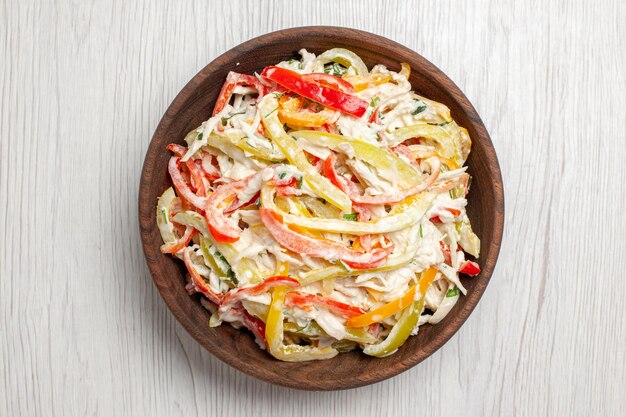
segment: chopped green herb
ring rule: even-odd
[[[273,94],[274,94],[277,99],[283,98],[281,97],[285,94],[283,93],[274,92]]]
[[[427,123],[427,124],[435,126],[444,126],[452,122],[453,121],[443,121],[445,122],[437,123]]]
[[[203,132],[200,132],[196,138],[196,140],[201,141],[203,137]]]
[[[287,174],[286,172],[281,172],[280,174],[279,172],[279,176],[278,174],[279,179],[284,179]]]
[[[270,115],[278,110],[278,105],[277,107],[272,110],[272,111],[265,115],[265,117],[271,116]]]
[[[302,69],[303,67],[303,63],[301,61],[294,59],[290,59],[288,62],[289,65],[292,65],[297,62],[297,67],[298,69]]]
[[[447,297],[449,298],[454,297],[458,295],[458,290],[456,286],[447,291],[446,296]]]
[[[233,270],[231,269],[229,269],[227,273],[227,276],[233,284],[237,285],[238,284],[238,280]]]
[[[215,248],[214,255],[214,256],[220,260],[222,262],[227,265],[229,265],[227,261],[223,255],[216,249]]]
[[[303,176],[299,176],[301,177],[298,177],[297,181],[297,185],[298,189],[301,189],[302,188],[303,180]]]
[[[420,224],[419,231],[420,238],[423,238],[423,233],[422,224]]]
[[[382,137],[381,139],[380,134],[378,131],[376,134],[376,140],[380,142],[381,140],[382,142]]]
[[[229,120],[233,117],[237,115],[244,114],[246,113],[246,110],[242,110],[242,111],[237,112],[227,117],[222,117],[221,120],[222,125],[225,126],[227,125],[228,121]],[[202,136],[201,137],[202,133],[199,137],[200,140]]]
[[[255,204],[258,209],[261,205],[261,201],[260,198],[258,198],[255,203]]]
[[[296,329],[295,332],[300,332],[305,329],[310,325],[310,322],[301,327]]]
[[[324,67],[324,71],[325,73],[337,76],[342,76],[346,71],[342,66],[337,63],[333,63],[325,65]]]
[[[244,137],[245,140],[246,138],[246,143],[252,148],[257,149],[258,147],[253,144],[249,141],[247,137]]]
[[[351,269],[350,267],[341,260],[337,260],[336,263],[337,264],[338,264],[342,267],[347,271],[350,271]]]
[[[213,255],[215,259],[222,263],[222,267],[226,272],[227,277],[234,285],[238,285],[238,280],[231,266],[225,258],[215,247],[211,246],[211,248],[213,251]]]
[[[356,221],[358,216],[357,213],[349,213],[347,214],[343,214],[344,219],[352,221]]]
[[[293,135],[290,136],[293,140],[297,141],[297,138]]]
[[[415,99],[416,103],[417,103],[417,107],[412,113],[412,115],[416,115],[426,110],[427,106],[424,102],[418,99]]]
[[[376,107],[376,106],[380,100],[380,98],[379,97],[375,97],[370,100],[370,106],[372,107]]]
[[[167,224],[169,223],[166,210],[164,209],[162,209],[162,213],[163,217],[165,223]]]

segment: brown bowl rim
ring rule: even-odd
[[[486,128],[476,111],[459,87],[438,68],[418,53],[394,41],[376,34],[355,29],[333,26],[302,26],[271,32],[246,41],[220,55],[201,70],[190,80],[171,103],[156,129],[146,153],[140,179],[138,212],[143,250],[153,280],[166,304],[178,321],[198,343],[218,358],[242,372],[261,380],[286,387],[307,390],[333,390],[354,388],[375,383],[397,375],[411,368],[431,355],[442,346],[460,329],[477,305],[489,282],[499,254],[504,226],[504,196],[501,172],[494,147]],[[150,243],[147,238],[157,225],[154,216],[155,202],[149,200],[149,188],[155,174],[152,162],[163,150],[157,147],[157,138],[165,132],[170,123],[165,116],[178,113],[192,91],[207,77],[225,63],[235,60],[238,55],[262,44],[270,44],[280,40],[304,37],[320,36],[346,40],[354,39],[365,40],[374,45],[382,45],[411,56],[432,79],[448,87],[446,93],[458,103],[469,120],[477,134],[472,136],[472,141],[481,141],[489,163],[487,168],[491,177],[494,196],[492,200],[494,215],[490,246],[490,257],[484,259],[479,281],[467,296],[462,309],[456,313],[454,323],[442,329],[441,333],[422,349],[415,352],[408,359],[385,368],[368,377],[338,379],[332,384],[322,386],[311,381],[297,381],[268,374],[239,360],[236,355],[226,354],[223,349],[211,346],[195,331],[189,317],[181,312],[173,296],[164,290],[166,281],[170,278],[161,275],[157,267],[162,256],[158,247]],[[197,302],[189,296],[189,303]],[[366,360],[379,360],[368,356]]]

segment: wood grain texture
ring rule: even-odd
[[[320,1],[132,2],[74,1],[42,2],[5,0],[0,3],[0,317],[0,416],[168,415],[270,416],[487,415],[621,415],[626,405],[625,305],[626,217],[620,212],[624,202],[626,107],[626,4],[618,0],[552,1]],[[502,169],[507,205],[504,242],[492,282],[473,315],[449,343],[423,363],[398,377],[369,387],[332,393],[307,393],[268,385],[236,371],[204,351],[171,316],[152,283],[141,252],[136,205],[141,166],[149,140],[164,110],[187,80],[216,56],[249,38],[281,28],[315,24],[350,26],[384,35],[414,49],[438,66],[458,84],[478,110],[494,141]]]

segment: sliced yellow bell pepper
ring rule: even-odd
[[[328,337],[328,334],[313,320],[309,325],[304,328],[300,328],[294,323],[288,322],[284,324],[284,331],[295,334],[305,336],[311,338]],[[371,344],[377,341],[375,337],[369,332],[367,328],[346,328],[346,335],[344,340],[354,341],[363,344]]]
[[[350,211],[352,203],[345,193],[335,186],[327,179],[318,173],[309,162],[306,157],[303,150],[298,147],[295,140],[287,134],[278,118],[277,112],[278,108],[278,100],[274,94],[268,94],[259,104],[259,111],[261,111],[263,124],[267,132],[271,138],[285,155],[291,164],[295,166],[304,173],[304,179],[315,193],[337,207],[346,212]]]
[[[417,138],[422,137],[433,142],[437,145],[439,154],[444,158],[450,159],[458,166],[462,166],[465,160],[464,153],[469,153],[469,150],[462,152],[460,146],[466,147],[471,146],[471,141],[467,145],[468,135],[466,140],[462,134],[455,122],[452,122],[447,125],[442,126],[425,123],[420,123],[410,126],[399,128],[391,133],[392,139],[388,146],[394,146],[399,144],[410,138]]]
[[[410,65],[407,63],[401,63],[401,71],[398,73],[402,76],[409,80],[411,69]]]
[[[283,344],[284,333],[283,328],[283,315],[282,311],[287,290],[287,286],[278,286],[273,289],[272,300],[267,317],[265,334],[270,354],[280,360],[293,362],[328,359],[337,355],[338,351],[330,347],[318,348],[310,346],[288,345]]]
[[[292,126],[301,127],[320,127],[328,123],[332,120],[336,113],[329,109],[325,109],[317,113],[306,110],[295,111],[291,110],[280,109],[278,112],[278,116],[281,122]]]
[[[261,159],[272,162],[280,162],[286,159],[282,152],[275,147],[273,143],[268,142],[268,147],[260,146],[253,146],[247,137],[230,133],[222,135],[212,135],[213,138],[217,137],[226,139],[232,144],[249,153],[255,157]],[[219,148],[220,143],[216,143],[211,139],[209,139],[209,143],[213,142],[213,146]]]
[[[274,201],[275,187],[265,184],[261,192],[261,205],[278,213],[282,218],[284,223],[299,226],[308,229],[336,233],[352,234],[356,235],[388,233],[404,229],[418,222],[424,215],[435,198],[435,194],[424,192],[410,197],[405,200],[402,210],[384,217],[365,222],[347,220],[343,219],[311,218],[290,214],[277,207]]]
[[[346,321],[346,326],[351,327],[364,327],[374,323],[380,322],[389,317],[404,309],[414,302],[416,290],[419,286],[419,290],[423,297],[427,288],[428,288],[434,279],[437,272],[436,268],[432,267],[423,273],[422,277],[418,283],[414,285],[401,297],[380,307],[359,316],[350,319]]]
[[[308,218],[312,218],[313,217],[309,211],[299,198],[295,197],[289,197],[277,196],[275,200],[277,207],[286,212]],[[294,226],[294,230],[297,228],[302,230],[297,230],[302,234],[319,239],[323,237],[321,233],[312,231]]]
[[[319,217],[328,218],[341,218],[341,211],[335,207],[329,204],[325,204],[317,198],[306,196],[302,196],[301,200],[310,212],[312,212],[315,216]]]
[[[328,123],[336,116],[337,112],[329,108],[325,108],[319,112],[314,112],[304,108],[305,100],[300,97],[295,97],[285,98],[288,96],[283,96],[279,102],[278,116],[280,121],[285,124],[301,127],[319,127]]]
[[[425,303],[424,296],[418,301],[410,305],[404,312],[387,337],[384,341],[374,345],[367,345],[363,350],[364,353],[371,356],[379,357],[383,357],[393,353],[406,341],[417,324]]]
[[[463,249],[463,250],[476,258],[478,258],[480,254],[480,240],[477,236],[472,229],[469,219],[465,216],[462,221],[455,224],[456,228],[459,233],[460,237],[459,243]]]
[[[396,182],[401,189],[407,189],[419,185],[423,181],[422,177],[412,165],[388,151],[379,147],[363,141],[342,136],[323,132],[308,130],[301,130],[289,133],[293,136],[304,139],[316,145],[327,147],[336,151],[344,153],[354,151],[354,157],[372,165],[382,177],[390,181]]]
[[[279,261],[278,263],[277,261],[276,275],[279,276],[288,276],[289,272],[289,265],[287,262],[283,261]]]
[[[315,282],[329,278],[331,278],[354,275],[354,271],[339,265],[333,265],[325,268],[312,270],[301,275],[298,280],[302,286],[308,285]],[[407,250],[407,251],[399,255],[390,256],[387,261],[383,266],[376,268],[364,270],[360,270],[359,273],[380,272],[388,271],[394,269],[407,265],[415,256],[415,252],[412,250]]]
[[[298,213],[304,217],[312,217],[311,213],[309,211],[305,205],[300,199],[295,197],[291,197],[290,199],[289,197],[289,202],[295,210]]]
[[[417,324],[420,316],[424,308],[425,302],[425,292],[431,284],[436,276],[437,271],[433,266],[422,274],[422,277],[417,284],[422,295],[418,301],[412,303],[405,309],[397,323],[393,327],[386,339],[380,343],[366,346],[363,351],[366,355],[381,357],[394,353],[406,341]]]
[[[402,297],[364,314],[347,320],[346,326],[351,327],[364,327],[374,323],[380,322],[389,317],[404,309],[412,303],[415,297],[416,285],[413,285]]]
[[[391,80],[391,76],[383,74],[371,74],[366,76],[344,76],[343,79],[353,85],[355,92],[359,92],[371,87],[383,84]]]

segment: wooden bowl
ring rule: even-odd
[[[397,43],[383,37],[357,30],[334,27],[300,27],[267,34],[243,43],[217,58],[198,73],[182,90],[171,104],[157,128],[146,155],[141,178],[139,197],[139,213],[141,236],[146,259],[154,281],[167,305],[184,328],[205,348],[220,359],[247,374],[278,385],[307,390],[333,390],[357,387],[377,382],[401,373],[425,359],[443,345],[462,325],[475,307],[489,282],[500,249],[504,214],[503,189],[499,165],[491,140],[478,114],[459,88],[441,71],[420,55]],[[251,334],[244,330],[237,330],[228,325],[212,328],[208,326],[209,313],[202,307],[197,296],[191,298],[185,291],[184,267],[182,262],[160,252],[161,239],[155,220],[155,207],[158,196],[171,184],[166,170],[170,155],[165,146],[171,142],[182,143],[185,134],[210,117],[215,101],[229,70],[250,74],[267,66],[295,56],[302,47],[316,54],[334,47],[348,48],[360,56],[370,68],[377,63],[398,71],[400,62],[408,62],[412,68],[410,82],[417,93],[447,105],[458,124],[467,128],[473,141],[472,151],[467,163],[473,179],[469,200],[468,213],[475,231],[482,241],[479,263],[483,271],[478,277],[462,279],[468,291],[444,320],[435,326],[424,325],[416,337],[411,337],[395,354],[381,359],[369,357],[358,351],[343,353],[330,360],[301,363],[287,363],[276,360],[256,345]]]

